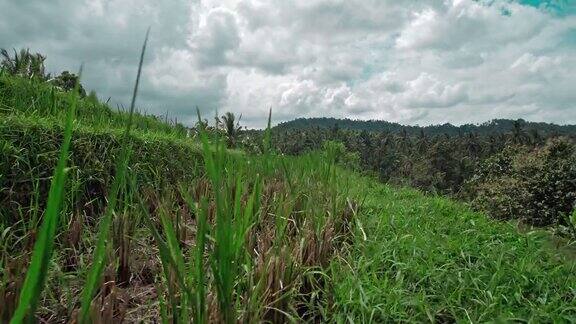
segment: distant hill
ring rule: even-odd
[[[359,120],[328,118],[299,118],[288,122],[281,123],[274,128],[277,130],[301,130],[313,128],[337,128],[343,130],[401,133],[405,132],[410,135],[417,135],[423,132],[428,135],[439,135],[443,134],[454,135],[473,133],[480,135],[499,134],[511,132],[518,128],[524,131],[537,131],[543,135],[576,135],[576,125],[559,125],[550,123],[538,122],[531,122],[520,119],[516,120],[504,119],[496,119],[480,124],[468,124],[457,126],[447,123],[441,125],[419,126],[408,126],[381,120]]]

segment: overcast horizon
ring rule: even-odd
[[[256,129],[265,126],[269,107],[273,110],[274,124],[302,117],[324,117],[383,120],[412,125],[481,123],[496,118],[520,118],[531,121],[576,125],[576,1],[492,0],[481,1],[465,0],[394,1],[390,0],[325,0],[258,1],[248,0],[159,2],[150,0],[26,1],[0,0],[0,49],[25,48],[47,55],[46,65],[49,72],[77,71],[82,61],[85,65],[82,82],[87,90],[95,90],[101,99],[111,98],[112,104],[127,105],[135,77],[139,52],[147,26],[152,28],[137,106],[147,112],[172,118],[189,125],[196,121],[196,105],[208,116],[229,111],[242,116],[243,125]]]

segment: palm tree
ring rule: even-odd
[[[242,128],[239,124],[241,117],[241,114],[237,121],[234,114],[230,112],[226,112],[222,117],[216,117],[216,126],[220,129],[224,131],[227,139],[227,144],[229,148],[235,147],[240,132]]]
[[[12,57],[6,49],[0,49],[0,56],[2,60],[0,64],[1,69],[12,75],[23,77],[31,79],[36,78],[43,80],[49,79],[50,75],[45,72],[44,62],[46,57],[38,53],[34,54],[30,53],[29,49],[21,49],[18,53],[14,48],[14,56]]]

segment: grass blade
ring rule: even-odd
[[[177,283],[184,292],[189,294],[189,291],[186,287],[184,280],[184,275],[180,272],[176,262],[173,258],[167,243],[162,238],[155,226],[152,222],[152,218],[147,209],[146,210],[146,205],[140,196],[138,196],[139,200],[139,204],[144,214],[143,219],[145,223],[157,244],[165,278],[166,280],[168,293],[172,310],[173,319],[178,319],[178,309],[174,289],[170,281],[171,278],[170,269],[172,269],[177,280]]]
[[[198,219],[198,228],[196,240],[195,261],[196,292],[196,323],[207,323],[206,312],[206,303],[205,288],[206,276],[204,270],[204,252],[205,248],[207,227],[208,211],[208,202],[206,197],[203,197],[201,201],[200,212],[197,213]]]
[[[132,98],[131,103],[128,120],[121,142],[121,154],[117,162],[116,173],[109,198],[108,206],[104,216],[99,226],[98,240],[94,254],[94,261],[89,273],[87,282],[82,293],[81,310],[79,320],[80,323],[86,323],[88,318],[88,314],[92,299],[96,290],[98,282],[100,281],[104,267],[105,253],[110,233],[110,227],[119,192],[125,177],[129,158],[131,151],[131,146],[129,141],[129,137],[133,119],[136,98],[143,64],[144,56],[150,29],[148,29],[141,52],[137,75]]]

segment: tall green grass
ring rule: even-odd
[[[70,103],[66,119],[64,138],[60,152],[58,163],[54,171],[54,175],[51,182],[46,210],[33,250],[31,260],[20,295],[18,305],[10,322],[14,324],[21,323],[28,317],[29,321],[32,321],[33,315],[38,305],[38,301],[43,290],[47,275],[50,261],[52,257],[55,239],[62,203],[64,199],[64,190],[66,183],[66,168],[74,124],[74,119],[77,102],[78,82],[77,82],[74,90],[69,96]],[[79,80],[81,75],[82,69],[80,69],[79,76]]]
[[[345,226],[337,220],[344,205],[343,197],[322,191],[336,178],[333,171],[316,173],[314,167],[320,170],[335,170],[334,162],[327,161],[317,154],[298,160],[276,156],[270,151],[259,157],[228,154],[224,142],[216,133],[212,139],[205,129],[199,129],[202,144],[205,175],[192,185],[182,185],[178,192],[192,214],[176,215],[170,212],[175,203],[161,204],[150,214],[150,206],[156,199],[141,202],[145,223],[156,243],[162,264],[165,301],[162,305],[163,322],[214,322],[293,321],[322,315],[322,290],[326,288],[324,268],[332,256]],[[196,228],[195,245],[184,250],[177,231],[191,222]],[[323,246],[322,240],[330,241]],[[300,177],[293,177],[298,172]],[[332,206],[326,213],[327,206]]]
[[[70,102],[65,124],[64,137],[59,159],[54,174],[48,197],[46,210],[32,254],[31,262],[24,283],[20,292],[19,302],[10,323],[20,323],[27,319],[32,321],[47,276],[48,268],[52,256],[59,216],[65,193],[66,168],[72,135],[78,98],[77,83],[75,91],[68,94]],[[148,36],[148,31],[142,48],[135,86],[127,122],[121,142],[121,153],[117,162],[116,173],[109,198],[105,214],[100,223],[97,242],[92,265],[82,295],[80,315],[78,320],[82,323],[88,322],[88,314],[94,293],[99,284],[104,266],[105,255],[110,233],[110,228],[118,197],[121,190],[126,188],[126,173],[131,150],[130,137],[138,88]],[[37,213],[38,195],[37,194],[34,201],[37,205],[28,229],[33,230]],[[52,102],[51,109],[54,109],[55,101],[55,94],[53,88],[50,97]]]
[[[564,247],[566,251],[558,251],[551,243],[550,234],[542,230],[523,229],[516,223],[503,223],[471,211],[467,207],[443,197],[428,197],[414,190],[389,187],[358,176],[351,196],[366,196],[360,215],[367,235],[358,232],[343,260],[334,264],[334,308],[331,319],[336,322],[412,322],[475,323],[486,322],[507,323],[511,322],[534,323],[573,323],[576,319],[576,264],[573,244]]]
[[[130,289],[141,289],[132,280],[142,274],[135,267],[138,255],[129,253],[131,247],[142,248],[150,255],[151,271],[145,285],[152,285],[158,297],[151,305],[137,305],[159,315],[162,322],[213,322],[296,321],[320,314],[317,289],[310,286],[333,255],[340,229],[318,226],[323,218],[337,219],[342,211],[334,209],[334,199],[342,199],[322,191],[329,186],[327,178],[315,170],[325,168],[321,154],[298,159],[275,156],[270,144],[271,110],[261,157],[228,151],[218,133],[200,129],[200,150],[194,150],[195,143],[177,136],[179,129],[171,125],[155,125],[148,118],[135,114],[135,103],[146,44],[145,40],[130,109],[128,113],[114,113],[99,103],[91,103],[83,99],[75,102],[77,110],[74,134],[66,125],[64,141],[73,142],[73,153],[68,161],[73,170],[70,184],[56,186],[67,209],[66,218],[59,229],[54,224],[53,210],[49,208],[43,218],[45,166],[51,163],[51,149],[60,136],[60,118],[63,108],[62,93],[47,85],[0,75],[0,106],[8,108],[1,112],[5,118],[0,126],[2,151],[8,153],[2,157],[2,197],[11,203],[0,206],[2,239],[1,263],[2,277],[10,281],[0,285],[0,298],[10,304],[10,298],[20,290],[12,271],[25,268],[19,262],[27,256],[26,241],[33,240],[37,219],[50,220],[47,232],[52,239],[59,232],[58,242],[48,247],[55,252],[53,257],[45,256],[41,262],[44,280],[50,288],[42,294],[39,288],[31,295],[41,307],[27,308],[23,315],[52,320],[76,320],[81,323],[124,319],[121,307],[134,307],[116,296]],[[188,160],[177,159],[183,166],[149,156],[154,151],[182,154],[191,153]],[[19,192],[16,187],[30,180],[29,192]],[[50,262],[56,266],[50,275],[44,270]],[[4,166],[20,166],[13,172],[4,172]],[[36,284],[26,282],[22,291],[26,292]],[[322,247],[321,240],[331,241],[328,247]],[[145,153],[131,159],[133,151]],[[23,318],[19,309],[14,322]],[[155,271],[156,257],[160,265],[160,271]],[[18,204],[29,201],[31,206]]]

